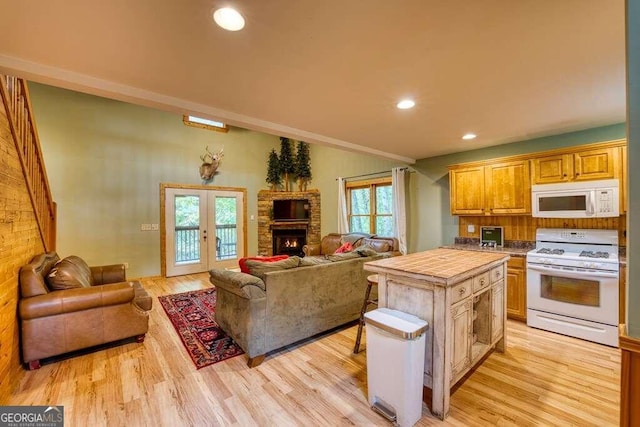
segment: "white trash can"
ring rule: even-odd
[[[414,425],[421,417],[425,347],[425,332],[428,328],[428,323],[418,317],[396,310],[385,308],[378,308],[365,314],[366,334],[368,397],[370,406],[390,421],[395,422],[401,427]]]

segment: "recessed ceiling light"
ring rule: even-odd
[[[243,29],[245,24],[245,21],[241,14],[232,8],[226,7],[218,9],[214,12],[213,17],[214,21],[221,27],[226,30],[231,31],[237,31]]]
[[[467,133],[461,138],[464,140],[470,140],[476,138],[477,135],[472,133]]]
[[[413,100],[409,99],[405,99],[398,102],[397,107],[397,108],[402,109],[409,109],[414,107],[415,106],[415,102]]]

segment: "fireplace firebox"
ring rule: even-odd
[[[307,229],[272,229],[273,255],[288,255],[292,256],[297,255],[299,256],[303,254],[302,248],[306,243]]]

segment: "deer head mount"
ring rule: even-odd
[[[223,148],[213,154],[209,149],[207,145],[205,154],[200,156],[202,163],[199,170],[201,177],[203,181],[210,181],[214,176],[221,160],[223,156]]]

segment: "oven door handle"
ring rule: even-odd
[[[561,269],[563,268],[558,269],[546,266],[533,264],[528,264],[526,269],[530,270],[542,272],[550,272],[570,278],[584,279],[595,278],[618,278],[618,272],[608,272],[580,271]]]

